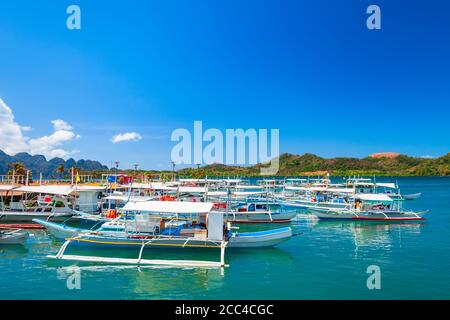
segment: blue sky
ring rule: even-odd
[[[175,128],[193,129],[193,120],[202,120],[204,128],[280,128],[280,152],[302,153],[309,152],[325,157],[344,156],[363,157],[373,152],[394,151],[416,156],[438,156],[449,152],[450,60],[450,5],[445,1],[281,1],[67,1],[1,1],[0,9],[0,97],[13,113],[15,123],[33,128],[21,133],[38,143],[54,138],[55,147],[67,151],[72,157],[94,159],[110,165],[111,161],[119,160],[123,168],[138,163],[142,168],[169,169],[171,148],[176,144],[169,139]],[[66,25],[66,9],[71,3],[81,7],[82,30],[67,30]],[[381,30],[368,30],[366,9],[372,3],[381,7]],[[128,132],[139,133],[141,140],[111,143],[112,136]],[[50,121],[58,119],[66,121],[65,134],[59,141],[52,133],[61,133]]]

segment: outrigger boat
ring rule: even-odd
[[[401,209],[401,200],[392,200],[389,196],[382,194],[356,194],[356,200],[345,208],[330,208],[322,207],[310,208],[309,210],[320,219],[372,220],[399,221],[424,220],[423,215],[429,211],[416,212],[412,211],[405,211]]]
[[[284,192],[288,191],[290,194],[279,195],[277,198],[279,204],[286,208],[297,208],[304,209],[320,207],[333,208],[345,208],[352,199],[354,193],[354,189],[346,188],[329,187],[317,186],[313,187],[291,186],[287,186]]]
[[[287,240],[293,235],[290,227],[276,229],[260,232],[236,233],[231,231],[231,224],[225,223],[223,212],[217,211],[212,211],[214,203],[174,202],[159,201],[135,202],[130,201],[121,209],[126,214],[114,220],[103,224],[101,228],[95,231],[58,228],[54,224],[35,221],[46,226],[54,235],[69,236],[56,255],[47,256],[55,259],[132,264],[150,264],[188,266],[225,266],[224,256],[225,248],[271,247]],[[221,249],[221,262],[166,260],[150,260],[142,258],[144,249],[149,247],[158,248],[192,248]],[[140,248],[139,255],[136,259],[112,258],[70,255],[64,253],[69,245],[81,245],[134,248]],[[129,213],[133,214],[133,218],[127,219]]]
[[[398,201],[416,198],[422,194],[402,195],[397,183],[377,182],[369,178],[348,178],[344,184],[318,183],[306,184],[300,179],[299,183],[294,183],[290,182],[286,184],[281,194],[276,194],[276,199],[282,206],[287,208],[318,209],[322,208],[344,209],[348,207],[360,194],[385,195],[394,200]]]
[[[72,205],[67,201],[67,195],[73,191],[70,186],[23,186],[19,187],[9,186],[2,186],[2,190],[8,189],[8,196],[1,196],[0,217],[0,221],[9,223],[14,222],[30,222],[34,219],[50,219],[54,221],[61,221],[65,220],[73,215]]]

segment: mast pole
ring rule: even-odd
[[[12,182],[11,197],[11,203],[13,202],[13,194],[15,179],[15,169],[13,168]],[[10,205],[11,208],[11,204]]]

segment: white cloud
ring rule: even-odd
[[[73,129],[66,121],[59,119],[51,121],[51,122],[53,125],[55,131],[64,130],[68,130],[68,131]]]
[[[0,150],[1,150],[8,154],[13,155],[19,152],[27,150],[28,146],[25,138],[22,133],[22,129],[20,125],[15,121],[13,113],[11,109],[4,102],[0,97]]]
[[[29,126],[21,126],[22,133],[23,132],[28,132],[32,130],[33,128]]]
[[[124,133],[118,134],[112,137],[111,142],[116,143],[127,141],[138,141],[142,139],[142,137],[139,133],[135,132],[126,132],[128,133]]]
[[[60,148],[63,143],[75,139],[76,135],[72,131],[64,130],[58,130],[48,136],[45,136],[34,139],[30,139],[28,142],[31,154],[42,154],[50,158],[58,157],[63,158],[67,158],[70,156],[71,152],[65,150]]]
[[[59,119],[51,121],[54,131],[52,134],[36,138],[28,138],[23,135],[23,132],[31,131],[31,127],[22,127],[15,121],[13,113],[10,107],[9,108],[0,97],[0,150],[3,150],[6,154],[14,155],[19,152],[27,152],[33,155],[39,154],[43,155],[49,159],[56,157],[60,157],[66,159],[71,155],[77,152],[73,150],[71,151],[66,150],[61,146],[65,143],[75,139],[79,139],[80,135],[74,133],[71,126],[63,120]]]

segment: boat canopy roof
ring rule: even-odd
[[[258,185],[237,185],[233,188],[240,189],[264,189],[264,186]]]
[[[396,189],[397,187],[395,183],[376,183],[376,186],[388,188]]]
[[[173,191],[177,189],[173,184],[169,185],[162,182],[152,182],[150,183],[133,183],[131,186],[132,188],[137,189],[142,189],[161,190],[171,190]]]
[[[188,193],[205,193],[207,192],[207,188],[203,187],[196,187],[184,186],[180,186],[178,189],[179,192]]]
[[[358,186],[372,186],[376,185],[372,182],[355,182],[350,184],[353,184],[351,185]]]
[[[248,196],[255,195],[264,194],[267,192],[261,191],[241,191],[239,192],[233,192],[232,194],[236,196]]]
[[[321,186],[313,186],[315,187],[310,187],[309,190],[314,191],[327,191],[328,189],[327,187]]]
[[[8,185],[0,185],[0,191],[9,191],[16,188],[18,186]]]
[[[141,211],[145,212],[166,213],[174,214],[179,213],[183,214],[192,213],[207,213],[211,211],[215,203],[207,202],[191,202],[169,201],[147,201],[143,202],[133,201],[129,201],[123,208],[124,211]]]
[[[70,186],[66,185],[43,185],[39,186],[22,186],[14,190],[30,193],[50,194],[57,195],[68,195],[74,191],[74,188]]]
[[[226,196],[229,194],[225,191],[208,191],[207,194],[209,196]]]
[[[179,179],[180,182],[191,183],[199,183],[216,182],[220,182],[225,180],[223,179],[217,179],[209,178],[201,179],[189,178],[185,178],[183,179]]]
[[[106,187],[105,186],[101,186],[85,185],[75,185],[73,188],[74,191],[93,191],[91,192],[100,191],[105,191],[106,189]]]
[[[361,199],[361,200],[372,201],[393,201],[390,197],[384,194],[372,194],[366,193],[368,194],[362,193],[360,194],[358,194],[354,197]]]
[[[297,186],[286,186],[285,189],[288,190],[308,190],[308,188],[307,187]]]
[[[346,180],[349,181],[355,181],[353,182],[360,181],[369,181],[369,182],[373,180],[370,178],[354,178],[356,177],[352,178],[350,177]]]
[[[148,201],[152,199],[151,197],[142,196],[138,196],[130,195],[132,196],[116,194],[112,194],[105,197],[102,199],[109,200],[130,201]]]
[[[354,189],[352,188],[328,188],[327,190],[328,192],[337,193],[341,193],[350,194],[354,193]]]
[[[342,193],[349,194],[354,192],[354,189],[352,188],[337,188],[317,187],[312,187],[292,186],[286,186],[286,190],[302,190],[319,191],[335,193]]]

